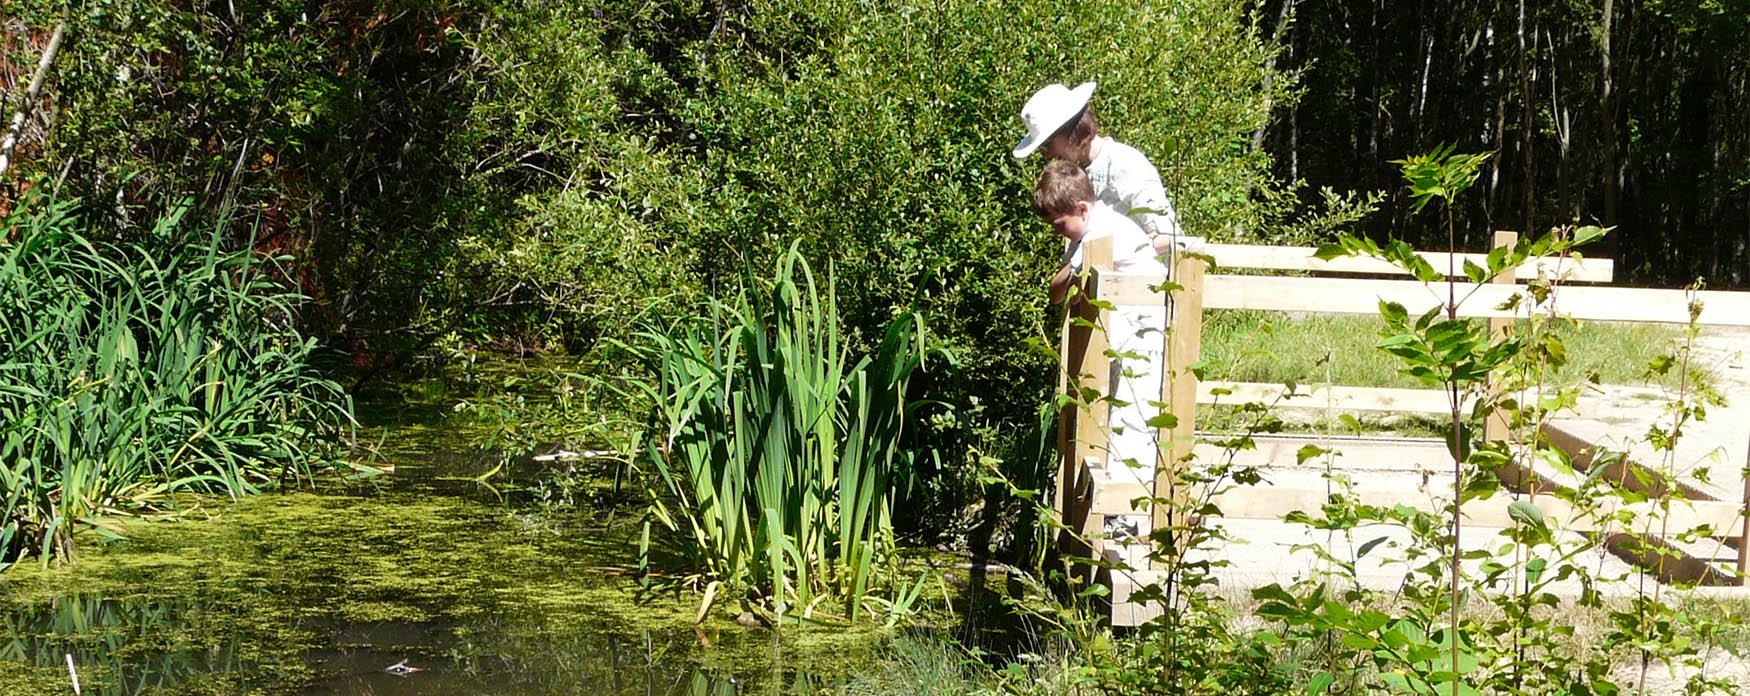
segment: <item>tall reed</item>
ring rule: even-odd
[[[898,445],[912,403],[906,395],[907,381],[924,359],[924,330],[919,317],[907,312],[892,320],[874,353],[853,362],[841,335],[835,297],[818,287],[806,262],[793,249],[781,259],[769,284],[751,280],[733,302],[713,301],[709,317],[669,331],[644,331],[639,349],[659,376],[647,394],[655,403],[657,426],[644,458],[658,482],[650,512],[652,521],[673,533],[706,590],[700,616],[718,596],[732,596],[774,609],[781,618],[794,608],[813,616],[821,602],[836,597],[850,619],[865,609],[901,610],[910,599],[872,592],[893,543],[891,520],[895,484],[910,470],[910,455]]]
[[[302,297],[273,282],[260,266],[282,259],[259,259],[250,251],[224,252],[219,232],[186,243],[179,232],[186,207],[173,207],[132,246],[107,243],[82,237],[71,204],[27,200],[0,228],[0,352],[0,569],[33,552],[44,561],[72,554],[75,530],[86,527],[113,534],[117,517],[171,509],[179,492],[216,493],[237,496],[308,477],[350,419],[350,404],[341,387],[311,370],[314,342],[300,336],[292,323]]]

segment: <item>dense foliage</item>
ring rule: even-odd
[[[0,305],[8,308],[0,317],[0,569],[31,552],[47,558],[71,554],[75,530],[113,527],[112,518],[167,508],[179,492],[201,492],[240,495],[308,477],[329,452],[349,418],[340,386],[316,375],[310,364],[315,345],[295,331],[295,312],[301,299],[267,278],[261,260],[248,252],[224,252],[217,236],[187,239],[177,209],[141,232],[145,244],[116,245],[83,237],[68,205],[38,204],[13,212],[0,227]]]
[[[1230,241],[1309,229],[1247,139],[1292,86],[1267,68],[1272,53],[1249,29],[1245,5],[1209,0],[1141,4],[1106,0],[1057,6],[1002,0],[948,4],[827,0],[710,4],[608,0],[351,3],[252,2],[190,6],[158,0],[92,0],[89,13],[74,14],[17,181],[38,181],[101,204],[119,230],[161,193],[194,194],[205,211],[229,201],[260,216],[262,235],[234,228],[231,240],[298,256],[290,275],[313,300],[304,325],[326,342],[351,352],[363,375],[434,345],[591,349],[641,316],[683,316],[795,242],[811,260],[831,263],[851,347],[867,351],[896,312],[928,307],[932,329],[961,361],[927,377],[929,394],[955,408],[911,435],[956,457],[924,480],[917,522],[929,529],[964,530],[978,468],[1005,461],[1023,481],[1040,477],[1024,441],[1053,370],[1043,281],[1060,244],[1026,207],[1037,162],[1017,162],[1007,153],[1021,134],[1018,107],[1044,82],[1098,80],[1095,106],[1107,131],[1152,155],[1191,231]],[[31,0],[21,24],[39,39],[61,20],[60,3]],[[13,67],[28,67],[41,40],[12,46]],[[1004,517],[1000,503],[986,508],[992,525]]]

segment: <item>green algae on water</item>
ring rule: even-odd
[[[601,636],[628,636],[626,650],[662,653],[679,670],[719,671],[756,679],[773,668],[771,631],[746,629],[718,615],[694,627],[695,596],[638,597],[624,528],[558,535],[499,509],[456,498],[412,496],[390,492],[375,497],[309,494],[271,494],[243,500],[211,519],[130,526],[127,540],[85,552],[76,567],[11,572],[0,613],[37,618],[5,625],[0,640],[31,644],[32,658],[0,654],[1,664],[50,669],[52,653],[66,648],[88,662],[113,666],[91,673],[91,684],[139,688],[130,675],[151,671],[179,693],[268,692],[318,683],[333,671],[369,671],[371,664],[328,670],[306,666],[309,654],[332,649],[358,627],[398,627],[393,634],[424,631],[429,635],[403,652],[450,660],[460,672],[473,662],[526,675],[547,672],[542,660],[561,659],[582,663],[603,650]],[[832,671],[855,644],[877,639],[877,631],[821,629],[786,631],[780,672],[812,653]],[[576,684],[536,681],[518,687],[562,693]],[[98,614],[110,617],[102,631],[89,630]],[[338,648],[371,649],[369,640]]]

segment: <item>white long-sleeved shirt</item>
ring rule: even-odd
[[[1122,214],[1129,216],[1151,236],[1168,235],[1177,242],[1183,233],[1174,207],[1165,190],[1157,170],[1141,152],[1109,137],[1101,136],[1096,138],[1091,147],[1097,154],[1087,166],[1086,171],[1096,197]],[[1142,212],[1138,209],[1146,209],[1153,212]]]
[[[1064,262],[1079,272],[1083,265],[1083,242],[1108,236],[1112,237],[1113,269],[1119,272],[1130,273],[1141,273],[1146,272],[1165,273],[1166,269],[1155,254],[1150,237],[1132,220],[1102,201],[1093,201],[1089,209],[1083,240],[1079,242],[1071,242],[1066,249]]]

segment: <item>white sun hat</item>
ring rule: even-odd
[[[1060,83],[1050,84],[1040,89],[1027,101],[1022,110],[1021,117],[1027,129],[1026,137],[1014,148],[1013,154],[1017,159],[1028,157],[1052,135],[1079,115],[1087,105],[1097,83],[1089,81],[1071,89]]]

